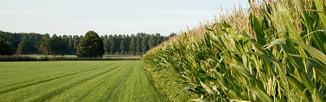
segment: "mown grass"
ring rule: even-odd
[[[141,57],[139,56],[129,56],[111,55],[106,55],[102,57],[78,57],[74,55],[55,56],[50,55],[44,56],[46,55],[14,55],[12,56],[0,56],[0,61],[3,62],[8,61],[6,62],[15,61],[91,61],[89,60],[96,61],[113,61],[130,60],[140,60]]]
[[[185,33],[175,38],[148,52],[145,57],[146,66],[154,81],[162,83],[155,84],[168,96],[176,96],[175,91],[181,91],[185,99],[196,101],[208,100],[211,101],[260,101],[264,102],[281,101],[308,101],[321,102],[326,100],[326,11],[326,2],[322,0],[267,0],[259,4],[249,0],[251,5],[248,13],[236,12],[232,15],[216,22]],[[184,88],[170,88],[164,84],[172,84],[175,86]],[[175,74],[176,77],[171,77],[166,75],[167,72]],[[178,97],[167,97],[173,100]]]
[[[51,62],[0,62],[0,101],[7,102],[35,101],[34,102],[42,101],[63,102],[61,101],[78,102],[84,101],[91,102],[105,102],[109,101],[120,102],[127,102],[134,101],[138,102],[151,101],[162,101],[159,94],[156,91],[148,79],[142,68],[143,64],[139,61],[63,61],[55,61]]]

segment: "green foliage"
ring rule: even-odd
[[[56,55],[75,55],[77,51],[77,48],[79,43],[83,37],[84,36],[80,36],[74,35],[75,36],[70,35],[54,36],[56,37],[53,41],[49,34],[25,33],[16,33],[4,32],[0,31],[0,36],[4,37],[8,43],[10,43],[14,49],[14,50],[18,49],[18,47],[19,43],[23,40],[25,40],[25,49],[23,50],[24,54],[43,54],[47,55],[51,54]],[[139,33],[137,34],[132,34],[131,36],[127,35],[120,35],[122,34],[116,35],[112,35],[106,36],[108,35],[101,36],[103,43],[105,54],[120,55],[139,55],[143,54],[149,50],[150,49],[146,46],[145,52],[142,47],[142,42],[140,41],[144,38],[142,37],[154,38],[152,39],[144,42],[145,45],[150,45],[151,49],[152,48],[163,42],[166,39],[170,37],[166,36],[162,36],[159,34],[153,34]],[[62,46],[54,49],[52,54],[52,49],[50,45],[50,42],[52,43],[51,45],[56,46]],[[55,40],[58,40],[58,42],[54,41]]]
[[[120,42],[120,47],[119,47],[122,54],[125,53],[127,53],[125,52],[129,50],[125,48],[128,46],[126,46],[127,40],[123,40],[123,38]]]
[[[15,39],[19,41],[18,46],[17,44],[17,49],[16,53],[21,55],[26,54],[33,54],[40,53],[36,50],[38,49],[34,46],[37,44],[37,40],[39,40],[38,37],[40,36],[33,35],[29,36],[25,35],[21,35],[24,36],[20,39]]]
[[[150,51],[146,54],[144,58],[149,70],[152,75],[168,77],[158,72],[169,71],[175,73],[178,77],[167,83],[175,83],[184,87],[187,91],[178,90],[184,93],[193,92],[187,96],[190,98],[198,98],[194,101],[210,100],[208,101],[260,101],[264,102],[279,101],[306,101],[321,102],[326,100],[326,58],[325,54],[326,50],[326,33],[325,18],[325,8],[326,4],[321,0],[284,0],[270,1],[266,0],[260,5],[251,5],[249,16],[235,14],[235,15],[214,24],[208,25],[200,31],[190,31],[173,39]],[[172,95],[171,89],[165,93]],[[160,90],[167,90],[163,88]]]
[[[133,55],[137,54],[136,53],[136,39],[135,35],[132,35],[130,39],[130,47],[129,45],[130,53]]]
[[[71,54],[73,49],[73,44],[71,39],[73,38],[69,38],[66,36],[58,36],[55,34],[54,34],[51,39],[50,36],[47,34],[46,34],[37,42],[35,46],[41,53],[46,55],[50,54],[54,56],[59,55],[63,56],[63,55],[67,54]]]
[[[148,43],[148,36],[143,35],[142,37],[141,44],[142,49],[141,49],[144,54],[149,48]]]
[[[19,55],[26,54],[28,50],[27,42],[26,44],[26,40],[24,37],[22,41],[20,41],[20,44],[19,42],[18,47],[16,53],[17,54],[21,54]]]
[[[6,38],[7,43],[9,43],[15,52],[19,48],[19,43],[21,43],[19,51],[19,54],[34,54],[55,55],[53,56],[60,55],[75,55],[77,51],[78,43],[85,37],[74,35],[76,36],[68,35],[57,36],[55,33],[51,38],[49,34],[25,33],[16,33],[4,32],[0,31],[0,35],[2,38]],[[137,34],[132,34],[131,36],[127,35],[112,35],[106,36],[108,35],[101,36],[103,43],[105,54],[118,55],[141,55],[148,51],[150,47],[153,48],[161,43],[170,36],[162,36],[159,34],[153,34],[139,33]],[[142,42],[143,37],[152,38],[149,40],[145,40]],[[143,44],[145,48],[143,48]]]
[[[50,53],[49,51],[50,54],[56,56],[54,55],[59,55],[63,56],[66,52],[68,50],[64,49],[67,48],[67,44],[65,44],[64,39],[63,41],[62,37],[60,37],[55,34],[54,34],[50,40],[49,39],[49,44],[48,49],[50,49]]]
[[[77,50],[77,54],[75,54],[79,57],[102,57],[104,54],[104,50],[103,43],[102,39],[98,36],[96,32],[92,31],[88,31],[90,32],[87,32],[84,38],[79,42]]]
[[[11,44],[15,51],[18,49],[19,43],[21,43],[24,39],[25,47],[23,53],[24,54],[38,54],[40,53],[36,46],[39,41],[43,36],[43,35],[36,33],[16,33],[6,32],[0,31],[0,36],[1,36],[5,38],[7,42]]]
[[[15,54],[15,51],[13,45],[5,40],[4,38],[0,37],[0,55],[11,55]]]
[[[161,99],[156,91],[148,79],[142,68],[143,64],[139,61],[59,61],[61,62],[54,61],[52,62],[0,62],[0,72],[7,72],[0,74],[0,102],[7,102],[42,101],[53,102],[127,102],[158,102],[165,101]]]
[[[40,52],[46,55],[50,54],[50,49],[51,51],[50,46],[50,42],[51,38],[50,38],[49,34],[46,34],[46,36],[45,34],[37,44],[36,47],[39,51]]]

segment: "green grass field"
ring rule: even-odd
[[[160,101],[159,95],[155,90],[143,71],[141,61],[55,61],[51,62],[0,62],[0,102],[43,101],[51,101],[55,102],[72,101],[78,102],[82,101],[93,102],[99,101],[122,102],[138,101],[141,102],[154,102]]]
[[[130,55],[104,55],[103,58],[140,58],[140,56]],[[26,56],[30,57],[39,58],[46,57],[45,55],[23,55],[21,56]],[[71,58],[77,58],[77,56],[75,55],[66,55],[62,56],[58,55],[55,57],[60,57]],[[51,57],[50,58],[55,56],[51,55],[47,55],[47,57]]]

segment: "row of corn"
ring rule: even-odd
[[[168,99],[176,101],[184,100],[191,101],[260,101],[264,102],[281,101],[308,101],[321,102],[326,100],[326,0],[271,0],[257,1],[249,0],[250,7],[246,13],[241,13],[237,12],[233,15],[202,27],[196,30],[185,32],[174,38],[149,51],[144,58],[146,65],[146,69],[157,87]]]

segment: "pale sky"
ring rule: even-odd
[[[0,30],[12,32],[31,32],[57,34],[69,34],[73,35],[86,33],[89,30],[93,30],[102,35],[107,34],[134,34],[139,32],[154,33],[169,34],[173,32],[178,32],[197,26],[201,22],[212,20],[220,12],[221,8],[231,10],[236,5],[240,4],[245,7],[248,5],[246,0],[0,0]]]

